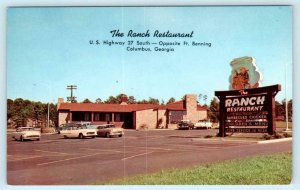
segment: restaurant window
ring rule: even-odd
[[[101,113],[94,113],[94,121],[112,121],[112,114],[110,113],[103,113],[99,112]]]

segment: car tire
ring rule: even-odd
[[[39,138],[37,139],[36,140],[36,141],[40,141],[40,138]]]
[[[120,134],[119,137],[122,137],[122,134]]]
[[[66,135],[62,136],[66,139],[68,138]]]
[[[22,134],[20,137],[20,141],[24,141]]]
[[[110,138],[110,134],[108,133],[106,133],[106,138]]]
[[[79,136],[80,139],[83,139],[84,137],[82,133],[80,133]]]
[[[92,138],[95,138],[95,136],[92,136]]]

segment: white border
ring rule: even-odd
[[[299,47],[300,43],[299,39],[300,29],[299,23],[300,13],[300,1],[292,0],[275,0],[271,1],[263,0],[259,1],[255,0],[252,1],[248,0],[218,0],[189,0],[185,1],[177,0],[166,0],[162,2],[161,0],[148,1],[144,0],[127,0],[126,3],[121,0],[113,0],[109,1],[105,0],[25,0],[1,0],[0,3],[0,70],[0,84],[1,88],[0,93],[0,100],[1,104],[0,115],[0,138],[1,144],[0,155],[0,189],[20,189],[24,190],[31,189],[70,189],[70,188],[79,190],[86,189],[157,189],[185,189],[188,187],[188,189],[234,189],[238,190],[242,188],[246,190],[249,189],[268,189],[272,188],[273,190],[292,189],[300,189],[300,165],[298,161],[300,160],[300,151],[297,145],[300,143],[299,134],[300,115],[299,108],[300,104],[299,100],[300,94],[300,88],[296,88],[299,84],[300,75],[296,72],[300,70],[299,65],[300,55],[296,53],[300,51]],[[6,13],[7,7],[14,6],[178,6],[181,5],[203,5],[208,6],[221,5],[293,5],[293,66],[293,112],[294,116],[293,127],[294,131],[293,146],[293,183],[290,185],[260,186],[179,186],[181,185],[175,186],[8,186],[6,180],[6,100]]]

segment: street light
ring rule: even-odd
[[[47,105],[47,128],[49,128],[50,124],[50,103],[48,100]],[[48,88],[49,95],[51,92],[51,88],[50,90],[51,86],[41,83],[39,83],[39,84],[44,86]],[[35,86],[37,86],[37,84],[32,84]]]

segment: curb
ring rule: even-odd
[[[257,144],[263,144],[274,143],[281,142],[292,141],[293,138],[291,137],[287,138],[278,139],[270,140],[258,141]]]
[[[235,139],[237,140],[233,139],[219,139],[203,138],[193,138],[190,140],[195,141],[205,141],[220,142],[246,142],[253,143],[257,143],[257,141],[253,140],[241,140]]]

